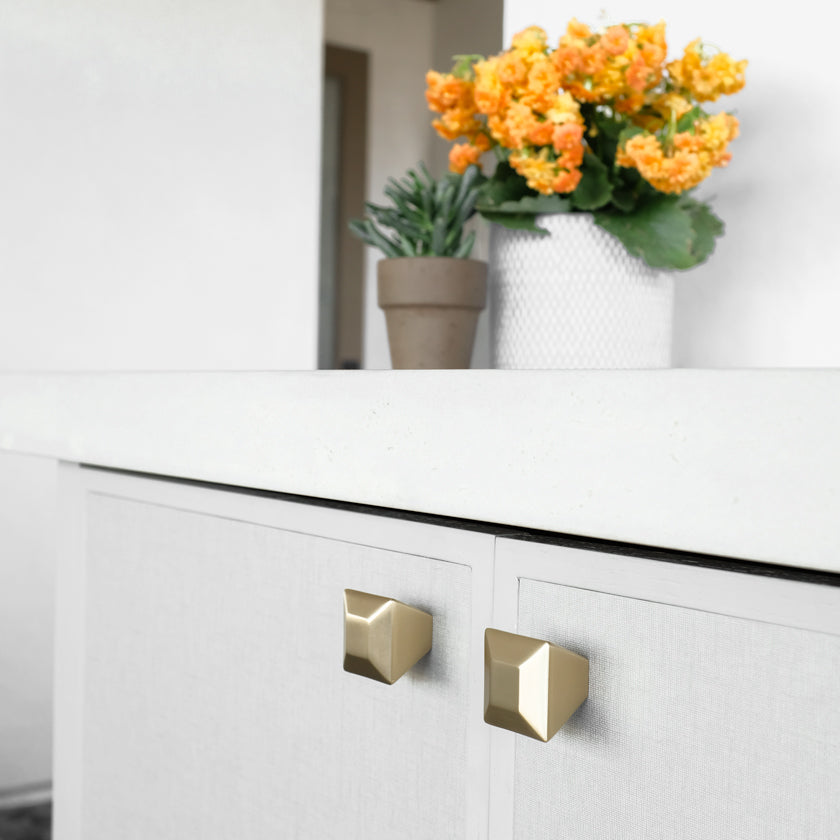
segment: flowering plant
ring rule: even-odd
[[[711,116],[701,105],[742,89],[746,64],[694,40],[679,59],[666,64],[665,24],[620,24],[596,32],[573,18],[555,50],[549,47],[545,31],[535,25],[515,35],[510,49],[492,57],[459,56],[451,73],[428,72],[426,96],[430,109],[441,115],[432,123],[440,135],[451,141],[463,139],[450,150],[450,169],[462,172],[492,148],[499,159],[494,173],[485,184],[476,209],[489,221],[546,235],[536,224],[536,214],[581,211],[592,212],[595,223],[620,239],[628,250],[655,267],[688,269],[704,261],[713,250],[715,238],[723,233],[723,224],[704,203],[689,196],[689,191],[732,158],[727,145],[738,135],[738,120],[726,111]]]

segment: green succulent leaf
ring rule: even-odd
[[[455,251],[452,256],[456,258],[463,259],[468,258],[473,248],[476,236],[475,231],[471,231],[465,238],[459,247]]]
[[[436,255],[444,255],[445,251],[446,229],[446,220],[444,216],[439,216],[434,223],[431,242],[431,252]]]
[[[460,208],[471,193],[476,192],[482,177],[480,171],[477,166],[469,166],[466,171],[460,179],[460,182],[455,199],[455,204],[456,208]]]
[[[453,203],[457,189],[453,183],[448,183],[443,191],[439,209],[440,216],[446,220],[449,221]]]
[[[419,170],[425,179],[427,187],[434,189],[436,185],[436,182],[432,175],[429,172],[426,166],[422,161],[418,165]]]
[[[355,220],[349,223],[350,230],[367,244],[380,250],[389,258],[395,258],[403,255],[397,243],[381,233],[371,221],[366,219],[361,221]]]
[[[476,209],[476,204],[478,197],[478,190],[474,189],[459,206],[456,217],[455,223],[458,227],[462,227],[465,222],[473,215]]]
[[[410,170],[401,179],[389,178],[383,191],[392,205],[382,205],[369,202],[365,204],[366,218],[350,222],[350,231],[369,245],[379,248],[386,257],[419,256],[468,256],[475,237],[463,238],[463,225],[474,214],[480,188],[486,180],[476,166],[469,167],[463,175],[449,174],[435,181],[421,162],[416,170]]]

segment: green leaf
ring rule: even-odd
[[[621,130],[618,136],[618,147],[623,148],[629,139],[637,135],[647,133],[645,130],[638,126],[630,125]]]
[[[692,223],[692,215],[681,206],[679,197],[673,196],[661,196],[638,207],[634,212],[626,214],[607,211],[596,211],[593,215],[596,224],[619,239],[631,254],[641,257],[650,267],[683,270],[694,267],[699,261],[693,251],[696,235]]]
[[[680,200],[680,205],[690,216],[695,235],[694,241],[692,245],[692,252],[699,264],[705,261],[714,250],[716,238],[723,235],[725,228],[724,223],[711,210],[706,204],[686,196]]]
[[[551,214],[568,212],[571,208],[571,203],[569,199],[557,194],[548,195],[537,194],[525,196],[515,201],[506,201],[496,206],[476,206],[480,214],[484,215],[488,212],[515,214]]]
[[[411,201],[414,196],[413,183],[410,187],[393,177],[388,177],[386,184],[386,188],[382,191],[390,197],[397,195],[404,201]]]
[[[467,197],[465,201],[461,204],[456,217],[456,226],[461,227],[473,215],[476,209],[476,204],[479,194],[478,190],[474,189]]]
[[[397,243],[402,256],[412,257],[416,255],[415,247],[410,239],[402,235],[398,234]]]
[[[451,73],[456,77],[469,80],[474,78],[473,66],[475,62],[483,60],[484,56],[477,54],[465,54],[453,56],[454,65]]]
[[[676,124],[676,131],[680,133],[687,132],[694,133],[694,125],[696,121],[704,116],[704,112],[699,107],[695,106],[681,117]]]
[[[473,164],[469,166],[461,178],[456,197],[454,203],[455,208],[459,210],[471,193],[477,192],[481,177],[479,167]]]
[[[462,228],[458,227],[453,227],[448,233],[445,240],[442,256],[449,255],[454,250],[456,250],[463,232]]]
[[[604,206],[609,202],[612,195],[612,186],[609,179],[607,166],[594,154],[590,152],[585,154],[581,166],[582,177],[577,187],[571,195],[571,202],[574,207],[581,210],[594,210]]]
[[[451,219],[450,213],[456,192],[456,186],[452,183],[448,183],[444,189],[439,209],[439,215],[449,223]]]
[[[436,182],[429,172],[426,166],[423,162],[419,162],[418,167],[421,173],[426,180],[430,188],[434,189]]]
[[[464,259],[469,258],[475,241],[476,235],[476,231],[471,231],[467,236],[453,255],[456,258]]]
[[[416,236],[423,236],[423,218],[421,214],[404,214],[392,208],[383,207],[367,202],[365,208],[367,214],[380,224]]]
[[[407,203],[400,192],[389,185],[383,189],[384,194],[392,200],[402,215],[408,218],[412,218],[416,213]]]
[[[447,225],[445,217],[439,216],[436,220],[434,225],[431,242],[431,253],[436,256],[443,256],[445,243]]]
[[[349,223],[349,227],[352,233],[364,241],[369,245],[380,249],[386,257],[393,258],[399,257],[403,255],[398,244],[380,232],[370,220],[366,219],[362,221],[353,221]]]
[[[614,187],[611,201],[613,205],[623,212],[630,212],[636,207],[637,197],[633,189],[627,186],[622,185]]]
[[[497,166],[494,175],[483,184],[477,206],[480,212],[490,211],[509,201],[515,202],[528,195],[534,196],[537,194],[528,188],[525,178],[514,171],[507,162],[500,162]]]
[[[549,231],[536,225],[536,217],[532,214],[527,214],[505,213],[486,211],[481,211],[481,215],[489,222],[499,224],[510,229],[529,231],[541,236],[549,236]]]

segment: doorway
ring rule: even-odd
[[[349,220],[363,216],[367,177],[368,53],[327,44],[325,48],[323,114],[320,277],[319,282],[319,369],[354,369],[362,366],[364,294],[364,244],[349,233]]]

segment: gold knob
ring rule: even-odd
[[[489,724],[544,741],[550,740],[588,696],[589,662],[584,657],[545,641],[488,628],[485,632],[485,704],[484,719]]]
[[[345,643],[344,670],[388,684],[395,682],[430,651],[432,643],[432,618],[430,614],[395,600],[348,589],[344,591]]]

